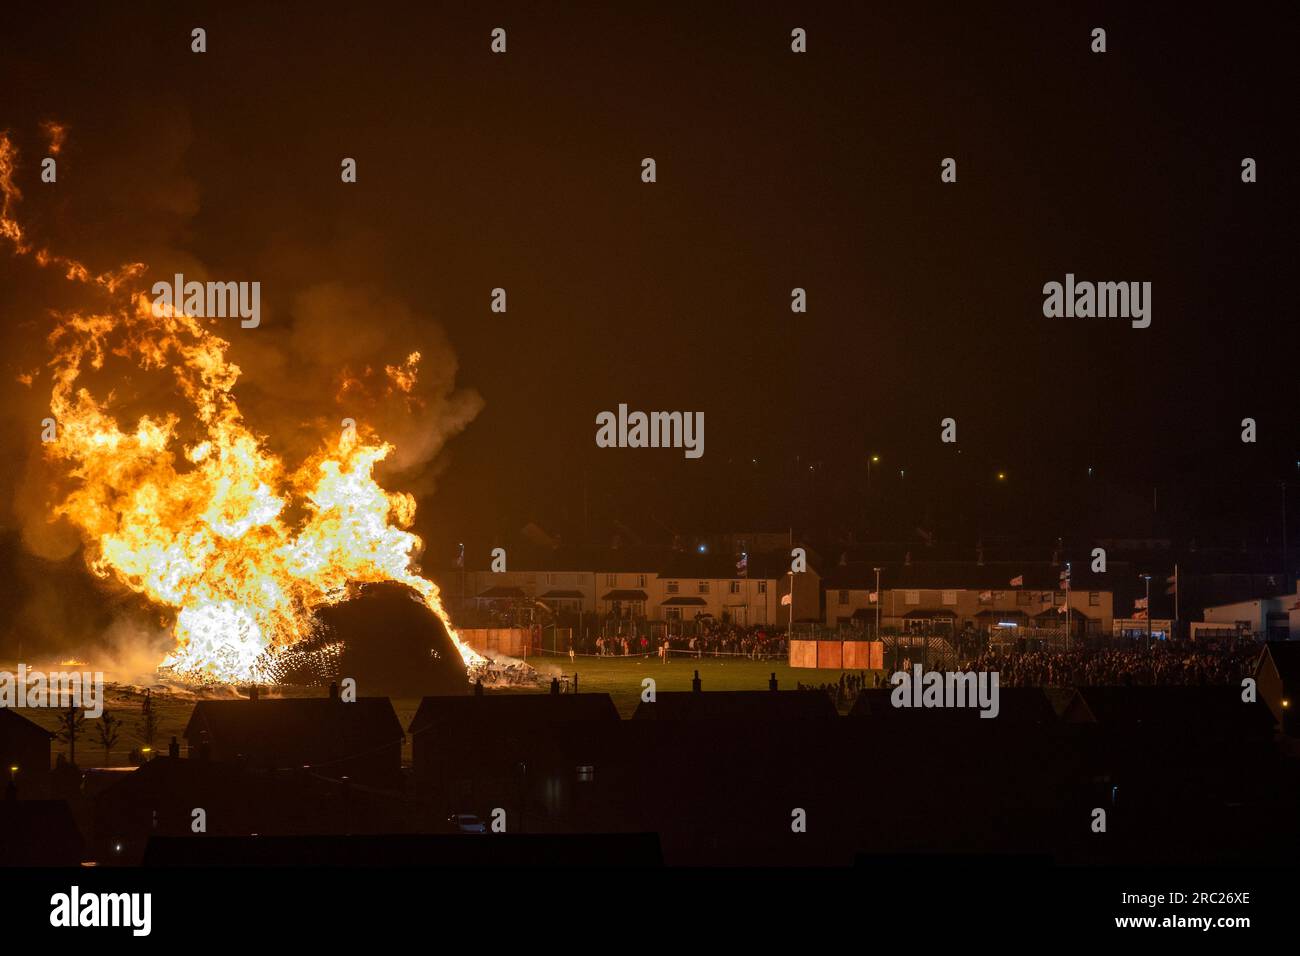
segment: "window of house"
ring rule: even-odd
[[[606,585],[612,588],[616,588],[618,583],[618,577],[616,573],[606,574]]]
[[[767,580],[758,580],[758,593],[763,594],[767,593]]]
[[[905,590],[905,605],[920,605],[920,590]]]
[[[949,606],[955,606],[958,602],[958,595],[956,590],[944,590],[942,596],[942,604]]]
[[[1033,594],[1027,591],[1020,590],[1016,592],[1018,605],[1030,605]]]
[[[1100,606],[1101,602],[1101,597],[1100,592],[1089,592],[1088,599],[1089,606]]]
[[[729,582],[729,592],[732,594],[739,594],[741,590],[739,581],[733,580]]]
[[[838,603],[841,605],[847,605],[849,602],[849,590],[839,590],[838,595]]]
[[[678,594],[680,589],[679,581],[668,581],[666,585],[667,594]]]
[[[637,577],[637,587],[644,589],[646,586],[646,574],[638,574]]]
[[[1060,606],[1065,604],[1065,593],[1062,589],[1061,591],[1055,591],[1055,604]]]
[[[705,580],[700,580],[698,583],[698,594],[706,594],[710,593],[710,582]]]

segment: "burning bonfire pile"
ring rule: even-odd
[[[423,544],[410,530],[417,504],[411,495],[383,490],[372,473],[393,449],[360,423],[321,437],[317,450],[296,466],[281,460],[243,418],[232,391],[242,372],[228,357],[229,342],[216,333],[214,324],[146,297],[143,263],[96,275],[77,261],[54,254],[31,241],[14,216],[20,193],[13,182],[17,152],[8,138],[0,135],[0,233],[17,251],[83,288],[86,309],[59,313],[48,337],[52,435],[46,435],[45,454],[69,480],[54,502],[52,518],[65,518],[81,532],[90,569],[101,578],[117,581],[174,615],[174,647],[161,671],[194,683],[273,682],[278,656],[313,637],[316,610],[348,600],[362,584],[390,581],[405,584],[441,620],[468,669],[487,672],[487,660],[458,638],[436,588],[414,565]],[[128,413],[123,377],[104,385],[106,362],[170,378],[175,408]],[[418,370],[418,352],[387,372],[393,388],[410,389]],[[44,372],[37,370],[19,379],[34,388]]]
[[[503,662],[486,658],[482,658],[469,666],[469,680],[473,682],[481,680],[485,687],[535,687],[544,683],[539,672],[525,661],[513,659]]]

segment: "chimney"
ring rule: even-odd
[[[550,695],[559,695],[560,691],[560,685],[557,677],[553,677],[550,686]]]
[[[572,693],[577,694],[578,692],[578,675],[575,670],[573,677],[573,688]]]
[[[178,759],[180,755],[180,748],[177,736],[172,736],[168,750],[169,757],[173,759]]]
[[[695,670],[693,679],[692,680],[692,692],[701,692],[701,681],[698,670]]]
[[[777,691],[778,687],[778,682],[774,671],[772,672],[769,679],[768,685],[769,691]]]
[[[329,699],[337,701],[339,698],[339,686],[337,682],[332,682],[329,687]]]
[[[474,689],[474,695],[480,697],[484,695],[484,690],[481,678],[475,680]]]

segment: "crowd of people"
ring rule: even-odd
[[[852,705],[861,691],[869,687],[882,687],[880,673],[870,674],[864,671],[857,672],[842,672],[837,683],[825,682],[817,684],[806,684],[800,681],[796,685],[796,690],[819,690],[829,695],[840,709]]]
[[[762,625],[750,626],[740,626],[731,622],[710,618],[700,620],[696,635],[668,637],[669,649],[675,651],[683,651],[696,656],[740,656],[756,660],[782,659],[788,655],[788,641],[784,632],[779,632]]]
[[[784,633],[763,625],[743,626],[711,618],[704,618],[697,622],[692,634],[674,634],[659,630],[652,633],[648,628],[632,634],[598,634],[590,640],[591,652],[601,656],[637,656],[656,655],[662,659],[674,654],[698,657],[737,656],[753,660],[785,659],[788,654],[788,641]]]
[[[998,671],[1001,686],[1139,686],[1222,685],[1239,684],[1242,678],[1251,675],[1260,653],[1258,646],[1229,644],[1218,646],[1197,645],[1180,641],[1162,641],[1147,647],[1081,649],[1059,652],[1034,651],[1021,653],[987,651],[963,665],[965,670]]]

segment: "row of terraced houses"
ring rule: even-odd
[[[463,614],[532,606],[567,615],[598,615],[671,622],[710,617],[743,625],[816,624],[834,629],[855,628],[938,633],[1011,627],[1065,629],[1080,635],[1111,633],[1116,614],[1114,578],[1130,569],[1112,568],[1110,575],[1073,570],[1066,588],[1063,564],[1054,561],[1018,562],[903,561],[876,565],[848,562],[819,571],[814,560],[801,572],[792,574],[790,550],[724,555],[677,551],[661,552],[618,549],[604,552],[556,552],[519,561],[500,571],[455,568],[439,576],[445,595]]]

